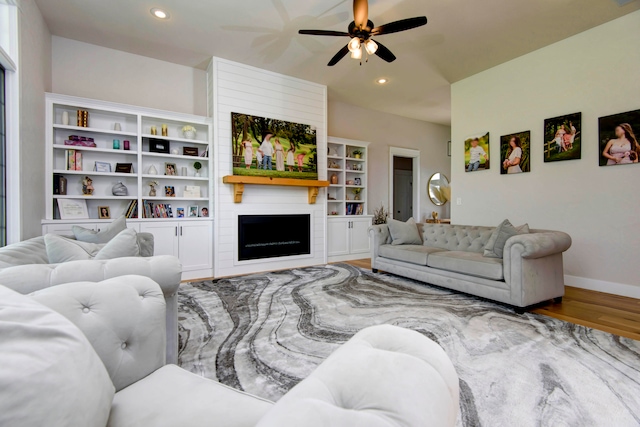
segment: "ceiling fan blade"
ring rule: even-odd
[[[410,18],[406,19],[397,21],[374,28],[371,32],[372,35],[382,35],[404,31],[425,25],[427,24],[427,18],[424,16],[420,17]]]
[[[353,4],[354,14],[354,21],[357,28],[366,28],[368,21],[368,0],[354,0]]]
[[[345,32],[334,31],[318,30],[299,30],[299,34],[306,35],[327,36],[349,36],[349,34]]]
[[[387,48],[383,45],[380,42],[376,41],[378,48],[375,54],[379,57],[385,61],[390,63],[396,60],[396,56]]]
[[[328,64],[328,66],[333,66],[335,65],[349,53],[348,45],[347,45],[338,52],[331,60]]]

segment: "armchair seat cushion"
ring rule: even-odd
[[[143,379],[118,392],[114,399],[108,424],[109,427],[137,426],[171,427],[178,426],[187,427],[209,425],[223,425],[227,427],[253,427],[273,405],[271,402],[234,389],[191,373],[174,365],[166,365]]]
[[[379,249],[379,255],[382,257],[424,266],[426,266],[429,255],[434,253],[446,251],[444,249],[422,246],[424,245],[382,245]]]
[[[504,280],[503,264],[502,259],[484,257],[481,253],[461,251],[447,251],[430,254],[427,264],[430,267],[494,280]]]

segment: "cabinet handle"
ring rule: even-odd
[[[180,236],[184,235],[183,234],[183,230],[181,225],[180,227]]]
[[[178,236],[178,228],[176,225],[175,230],[175,236]]]

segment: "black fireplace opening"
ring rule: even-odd
[[[310,228],[311,222],[309,213],[300,215],[239,215],[238,220],[238,257],[240,261],[291,256],[302,255],[307,255],[311,253],[311,237]]]

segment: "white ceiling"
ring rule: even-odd
[[[379,38],[399,58],[389,65],[377,57],[362,65],[348,57],[332,68],[325,66],[331,57],[348,42],[347,38],[302,36],[297,34],[298,29],[323,29],[345,31],[352,18],[352,3],[348,0],[155,0],[36,0],[52,34],[93,44],[204,69],[212,55],[328,85],[330,99],[412,118],[450,125],[450,84],[489,68],[639,9],[640,0],[621,6],[614,0],[370,0],[370,19],[377,25],[425,14],[429,20],[427,26],[405,32],[383,36]],[[154,6],[170,12],[170,20],[160,22],[149,13]],[[381,77],[389,78],[390,83],[382,87],[374,82]]]

